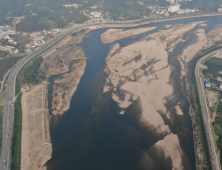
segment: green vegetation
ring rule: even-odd
[[[16,79],[15,88],[15,95],[18,95],[20,93],[21,89],[21,83],[20,74],[19,74]],[[20,71],[19,73],[21,73]]]
[[[3,116],[3,108],[4,107],[0,106],[0,151],[1,153],[2,143],[2,130]]]
[[[210,109],[211,115],[210,115],[212,119],[213,115],[213,114],[217,109],[219,102],[218,100],[214,105],[213,107],[209,107]]]
[[[0,79],[4,79],[3,78],[6,72],[14,66],[21,58],[22,57],[11,57],[13,58],[9,57],[11,58],[7,58],[0,60]]]
[[[81,61],[77,59],[73,62],[75,63],[79,63]]]
[[[114,20],[122,18],[129,19],[137,19],[149,14],[151,10],[145,6],[147,4],[152,5],[156,5],[165,6],[169,4],[166,0],[143,0],[144,4],[139,4],[137,0],[83,0],[47,0],[42,1],[26,0],[0,0],[0,25],[11,25],[13,18],[7,18],[10,17],[21,16],[25,15],[25,19],[17,24],[17,30],[25,32],[31,32],[44,30],[48,30],[54,28],[62,28],[68,24],[66,23],[74,22],[78,24],[87,21],[88,17],[84,16],[81,11],[84,9],[90,9],[91,6],[95,6],[99,7],[95,10],[101,11],[108,12],[113,16]],[[81,4],[81,7],[77,8],[68,8],[61,6],[68,3],[74,3]]]
[[[43,59],[42,57],[38,57],[38,58],[33,59],[21,69],[18,75],[16,80],[15,91],[15,95],[18,95],[20,93],[21,89],[21,85],[24,84],[37,84],[45,80],[45,70],[40,70],[40,67],[43,61]]]
[[[208,68],[209,69],[205,69],[202,71],[205,76],[208,76],[213,78],[222,77],[222,75],[218,72],[221,71],[222,71],[222,59],[214,57],[211,58],[204,63],[204,66],[205,64]]]
[[[56,99],[54,102],[55,105],[58,105],[58,103]]]
[[[63,76],[60,76],[55,79],[55,80],[59,80],[63,79]]]
[[[7,95],[7,91],[4,92],[4,93],[0,98],[1,101],[6,99]]]
[[[1,51],[0,49],[0,58],[2,58],[6,57],[9,53],[8,51]]]
[[[22,94],[19,94],[17,98],[15,103],[14,120],[13,136],[12,140],[11,157],[11,165],[10,169],[16,170],[20,170],[21,162],[21,140],[22,122],[22,113],[21,102],[21,98]]]
[[[212,112],[216,111],[216,116],[215,120],[212,124],[213,130],[216,136],[218,136],[218,139],[215,139],[216,147],[218,151],[222,151],[222,102],[219,101],[216,107],[210,108],[211,113],[214,113]],[[204,64],[205,65],[209,68],[208,69],[204,69],[203,72],[204,75],[207,76],[214,78],[221,77],[222,75],[218,72],[221,71],[222,71],[222,59],[214,57],[213,57],[208,60],[205,61]],[[222,163],[222,158],[218,158],[220,159],[220,163]],[[220,94],[220,99],[222,96],[220,92]]]
[[[67,91],[69,88],[69,86],[65,86],[64,89],[64,91]]]
[[[29,65],[25,68],[23,70],[22,82],[25,83],[29,83],[27,84],[34,83],[36,84],[44,80],[45,78],[45,74],[39,71],[39,69],[43,61],[43,58],[41,57],[36,58],[30,65]]]
[[[65,99],[65,91],[62,95],[62,99]]]
[[[81,29],[81,30],[77,32],[71,33],[71,37],[72,37],[76,36],[80,34],[80,35],[86,31],[88,29]]]
[[[212,124],[212,132],[215,132],[213,133],[219,137],[215,139],[215,140],[217,152],[218,158],[220,161],[220,165],[222,165],[222,157],[218,153],[221,152],[222,152],[222,115],[222,102],[219,101],[217,107],[215,107],[216,113],[217,115],[214,122]],[[220,68],[222,65],[222,59],[217,58],[213,57],[212,57],[203,64],[209,67],[208,68],[208,69],[203,70],[203,74],[208,76],[215,77],[220,76],[218,72],[220,70],[219,66]],[[220,45],[221,42],[217,42],[216,45],[211,48],[204,54],[198,57],[198,59],[206,54],[221,48]],[[191,77],[195,77],[195,76],[193,71],[193,76]],[[220,98],[222,97],[220,92]],[[199,101],[199,98],[198,99]],[[195,105],[195,102],[194,103]]]
[[[203,151],[206,158],[205,164],[206,162],[207,166],[207,169],[211,169],[211,164],[209,150],[207,142],[206,133],[205,131],[203,119],[201,109],[198,93],[195,76],[195,67],[198,60],[211,52],[221,48],[219,43],[206,50],[202,50],[201,53],[192,60],[189,65],[189,69],[188,78],[190,86],[190,93],[189,95],[190,99],[190,103],[195,112],[194,116],[195,122],[195,127],[198,127],[198,129],[195,128],[194,131],[196,130],[201,131],[201,141],[203,144]]]
[[[23,53],[19,53],[11,55],[11,57],[23,57],[27,54]]]

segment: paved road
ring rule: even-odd
[[[143,20],[135,20],[133,21],[119,22],[99,23],[95,23],[85,24],[67,29],[65,30],[61,33],[57,35],[50,41],[46,43],[41,47],[30,54],[29,54],[18,62],[14,67],[9,75],[6,85],[7,95],[7,99],[6,97],[5,103],[0,103],[0,105],[3,105],[3,119],[2,132],[3,136],[2,141],[2,147],[0,161],[0,168],[1,170],[5,169],[6,170],[10,169],[10,163],[11,145],[13,130],[14,111],[15,91],[15,84],[17,75],[23,66],[29,61],[33,58],[39,56],[43,56],[48,54],[56,48],[60,46],[60,45],[66,37],[67,36],[72,32],[95,25],[99,25],[120,24],[124,24],[122,25],[141,22]]]
[[[203,80],[202,80],[200,71],[202,63],[205,59],[211,56],[217,52],[222,50],[216,50],[199,59],[195,67],[195,77],[198,90],[198,91],[200,102],[204,124],[205,129],[206,133],[208,146],[213,170],[219,170],[221,169],[219,164],[218,161],[216,152],[214,144],[214,137],[213,137],[210,125],[210,113],[209,108],[206,101],[206,94]]]

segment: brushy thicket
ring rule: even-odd
[[[204,75],[209,76],[213,78],[222,77],[222,75],[218,72],[221,71],[222,71],[222,59],[214,57],[211,58],[204,63],[204,65],[208,67],[208,69],[205,69],[202,71]]]
[[[0,60],[0,79],[4,79],[3,78],[7,71],[13,67],[21,58],[22,57],[9,57],[11,58],[7,58]]]

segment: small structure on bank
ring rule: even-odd
[[[210,82],[205,82],[205,88],[211,88],[211,86]]]
[[[222,91],[222,84],[220,84],[218,88],[219,91]]]

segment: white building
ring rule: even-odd
[[[91,15],[95,18],[100,18],[101,14],[100,12],[92,12]]]
[[[175,0],[165,0],[171,3],[175,3]]]
[[[173,5],[175,6],[170,6],[168,9],[169,12],[175,12],[179,11],[180,7],[179,5]]]

